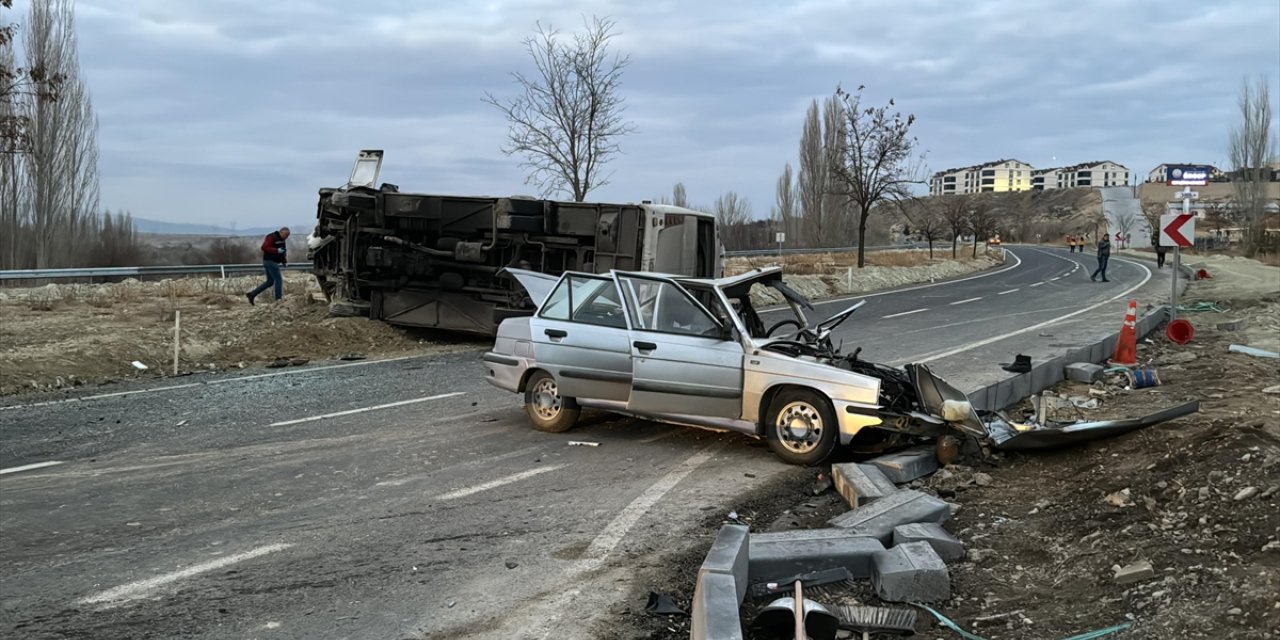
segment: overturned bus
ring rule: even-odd
[[[377,184],[383,157],[382,150],[361,150],[347,185],[319,190],[316,228],[308,239],[308,258],[335,315],[361,315],[395,324],[492,336],[503,319],[531,314],[535,306],[523,288],[502,269],[515,268],[555,275],[568,271],[606,273],[611,270],[652,271],[689,277],[714,278],[723,274],[723,252],[714,215],[668,205],[567,202],[521,197],[478,197],[402,193],[395,184]]]

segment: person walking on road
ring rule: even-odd
[[[261,246],[263,257],[263,264],[267,280],[253,290],[245,294],[251,305],[255,304],[255,297],[273,286],[275,299],[278,303],[282,299],[283,291],[283,282],[281,267],[287,264],[286,241],[290,234],[290,229],[285,227],[266,235]]]
[[[1100,274],[1103,282],[1110,282],[1106,276],[1106,270],[1108,263],[1111,250],[1111,245],[1107,236],[1103,235],[1099,241],[1097,247],[1097,254],[1098,266],[1091,276],[1091,281],[1097,281]]]
[[[1157,259],[1157,268],[1162,269],[1165,263],[1167,249],[1160,241],[1160,237],[1159,233],[1152,234],[1152,243],[1156,253]]]
[[[1071,235],[1067,235],[1066,240],[1070,253],[1074,253],[1075,249],[1075,238]]]

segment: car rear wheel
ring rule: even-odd
[[[564,398],[559,394],[558,385],[554,377],[544,371],[536,371],[531,377],[526,385],[525,398],[526,411],[534,427],[540,431],[556,433],[565,432],[574,426],[580,414],[580,410],[573,398]]]
[[[787,463],[812,466],[819,464],[830,455],[836,444],[838,428],[834,412],[829,401],[824,397],[812,391],[801,389],[787,389],[778,393],[770,404],[765,425],[766,438],[771,449]]]

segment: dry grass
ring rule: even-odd
[[[857,253],[784,254],[780,259],[776,256],[763,256],[730,258],[726,263],[726,275],[741,273],[755,268],[782,265],[785,273],[792,275],[833,275],[857,265]],[[870,266],[891,267],[912,267],[951,261],[949,246],[945,251],[935,247],[934,257],[930,260],[928,250],[898,250],[870,252],[866,254],[866,264]],[[974,260],[971,247],[966,251],[960,251],[955,261],[968,262]],[[984,253],[979,251],[978,258],[984,257]]]

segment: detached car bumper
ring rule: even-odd
[[[490,351],[483,354],[482,359],[487,369],[485,379],[494,386],[514,393],[520,392],[521,383],[532,362],[529,358],[518,357]]]

